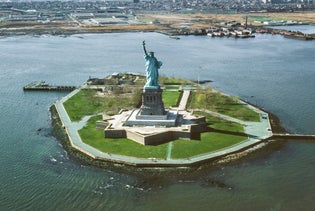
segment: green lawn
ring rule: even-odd
[[[163,92],[162,96],[165,108],[167,108],[171,106],[176,106],[178,99],[180,95],[180,92],[176,91],[163,91]]]
[[[75,95],[69,99],[63,104],[72,122],[73,121],[77,121],[81,120],[84,116],[89,115],[95,114],[99,112],[103,111],[103,99],[95,96],[96,92],[97,91],[91,90],[81,90]]]
[[[195,84],[195,83],[189,80],[184,79],[180,78],[168,77],[164,76],[160,76],[159,79],[159,83],[162,84],[180,84],[191,85]]]
[[[238,123],[232,122],[200,112],[195,114],[206,116],[206,121],[210,130],[210,132],[205,132],[201,134],[201,140],[178,140],[174,141],[173,146],[171,157],[175,159],[178,158],[182,158],[196,156],[196,155],[216,151],[220,149],[234,145],[243,141],[247,139],[247,135],[244,134],[244,129],[242,125]],[[215,129],[216,132],[212,131],[211,133],[211,129]]]
[[[194,114],[204,116],[206,117],[206,120],[208,127],[214,129],[229,132],[240,133],[244,133],[244,128],[241,124],[234,122],[228,121],[224,119],[202,112],[194,112]]]
[[[166,159],[168,144],[164,144],[156,146],[144,146],[128,139],[122,138],[104,138],[104,131],[96,129],[96,121],[102,118],[99,116],[95,116],[90,119],[85,127],[80,130],[79,134],[83,142],[103,152],[108,153],[122,155],[135,157],[142,158],[155,158]]]
[[[252,110],[246,107],[238,101],[238,98],[229,96],[223,95],[219,92],[216,92],[209,89],[203,90],[197,90],[196,92],[192,92],[192,96],[188,106],[189,108],[193,108],[206,109],[223,114],[229,116],[242,120],[247,121],[260,121],[259,114]]]
[[[274,17],[262,15],[261,16],[259,15],[249,15],[248,18],[249,19],[252,21],[257,21],[261,22],[268,21],[277,21],[282,20],[285,18]]]
[[[214,132],[206,132],[201,134],[201,141],[193,140],[178,140],[173,143],[173,147],[172,151],[171,156],[174,159],[190,157],[206,153],[215,151],[241,142],[247,139],[247,137],[220,133]]]
[[[72,121],[80,121],[84,116],[96,114],[101,112],[106,111],[107,114],[111,115],[116,114],[122,109],[129,108],[133,108],[135,103],[133,100],[133,96],[119,95],[118,94],[110,96],[104,97],[100,97],[96,96],[96,90],[81,90],[75,95],[69,99],[63,104],[69,116]]]

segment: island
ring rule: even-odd
[[[151,61],[147,60],[148,54],[143,41],[143,46],[146,62],[155,62],[159,64],[146,64],[146,75],[137,73],[115,73],[102,79],[90,78],[87,82],[58,101],[51,107],[52,119],[55,136],[62,141],[64,148],[83,163],[106,168],[128,168],[134,171],[138,168],[156,170],[182,167],[189,168],[211,163],[226,162],[241,157],[275,139],[296,138],[307,138],[314,139],[314,135],[289,134],[281,128],[279,122],[275,116],[235,96],[230,96],[212,88],[206,84],[201,85],[185,79],[173,78],[162,76],[157,72],[162,63],[155,58]]]

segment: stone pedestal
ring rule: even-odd
[[[124,125],[129,126],[156,126],[175,127],[177,119],[177,111],[170,112],[165,110],[163,101],[162,100],[162,94],[163,90],[158,86],[156,87],[145,87],[143,91],[142,98],[142,104],[141,108],[133,111],[125,121]]]
[[[157,89],[144,89],[142,96],[142,106],[141,106],[139,115],[142,116],[162,116],[166,115],[166,114],[163,101],[162,100],[162,94],[163,90],[159,88]]]

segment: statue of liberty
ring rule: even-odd
[[[144,88],[148,88],[159,89],[158,79],[159,77],[158,69],[162,66],[162,62],[157,60],[155,56],[154,57],[154,52],[149,52],[149,54],[147,53],[145,45],[145,41],[143,41],[144,57],[146,62],[145,67],[146,65],[146,79],[147,81],[144,87]]]

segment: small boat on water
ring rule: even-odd
[[[177,36],[169,36],[170,38],[178,40],[181,38]]]

